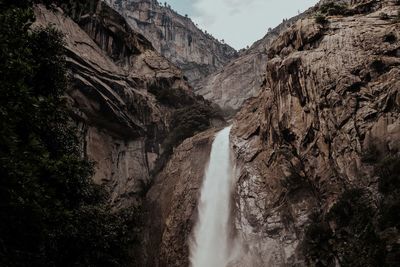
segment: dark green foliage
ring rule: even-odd
[[[190,105],[193,105],[196,101],[195,97],[191,95],[183,89],[179,88],[171,88],[171,85],[169,81],[165,79],[161,79],[149,85],[148,89],[150,93],[152,93],[160,103],[173,108],[179,108]]]
[[[384,248],[382,243],[379,239],[373,224],[374,222],[372,219],[376,211],[373,207],[369,198],[369,193],[360,189],[351,189],[344,192],[338,201],[329,212],[327,217],[328,221],[335,223],[335,233],[332,241],[335,253],[340,260],[342,266],[379,266],[381,262]]]
[[[174,148],[178,146],[181,142],[197,133],[205,130],[211,127],[211,120],[214,119],[224,121],[223,113],[219,107],[212,104],[199,95],[193,95],[181,88],[172,88],[173,80],[160,78],[148,86],[148,91],[153,94],[160,103],[170,108],[175,109],[170,124],[170,132],[162,144],[163,152],[157,161],[155,167],[152,172],[154,176],[156,174],[161,170],[172,154]]]
[[[380,266],[384,249],[382,242],[379,239],[374,227],[372,219],[375,211],[371,205],[368,197],[368,193],[358,189],[346,190],[326,216],[321,216],[314,220],[307,229],[304,240],[304,253],[311,266],[334,266],[335,260],[339,261],[342,266]]]
[[[380,161],[377,165],[375,173],[380,177],[379,182],[379,191],[386,196],[393,194],[397,194],[400,190],[400,157],[393,157],[389,156]]]
[[[171,127],[171,131],[163,142],[162,147],[164,152],[157,161],[156,166],[153,171],[153,175],[159,172],[173,153],[173,149],[179,145],[183,141],[187,138],[191,137],[194,135],[211,127],[211,120],[215,119],[223,121],[224,119],[221,113],[220,109],[212,106],[202,98],[199,98],[195,104],[177,109],[173,114],[170,127]]]
[[[381,210],[380,225],[382,229],[395,226],[398,229],[400,229],[400,175],[400,157],[386,157],[379,163],[376,169],[376,175],[380,176],[379,183],[379,189],[380,193],[384,196],[381,203]]]
[[[383,12],[382,11],[379,15],[379,18],[382,20],[389,20],[390,18],[388,14]]]
[[[377,59],[372,62],[371,61],[370,67],[375,71],[380,74],[384,73],[387,69],[387,67],[385,63],[380,59]]]
[[[396,156],[391,156],[375,163],[376,174],[379,178],[379,191],[382,196],[378,204],[372,199],[369,191],[357,188],[346,190],[326,215],[312,216],[310,224],[306,231],[303,242],[304,254],[310,266],[334,266],[334,261],[339,262],[341,266],[397,266],[400,259],[400,247],[397,243],[399,236],[399,224],[400,218],[399,214],[400,204],[400,158]]]
[[[348,11],[347,6],[344,4],[340,4],[333,2],[328,2],[330,3],[326,3],[320,6],[319,11],[320,13],[331,16],[336,15],[346,15]]]
[[[400,236],[399,232],[400,228],[400,156],[387,156],[376,163],[375,173],[379,178],[378,189],[382,196],[378,207],[379,211],[378,216],[378,227],[382,241],[385,243],[386,250],[385,261],[385,266],[397,266],[400,261],[400,246],[398,243]]]
[[[396,42],[397,41],[397,37],[393,34],[395,33],[390,33],[386,35],[385,35],[383,39],[384,42],[391,43],[391,44]]]
[[[293,168],[290,175],[285,177],[284,178],[281,182],[282,187],[285,188],[288,195],[289,196],[296,192],[298,190],[302,188],[307,187],[309,186],[307,180],[303,177]]]
[[[210,107],[204,105],[198,104],[193,105],[179,109],[175,111],[171,124],[172,131],[166,141],[163,145],[165,150],[169,150],[171,149],[185,139],[194,135],[195,133],[200,132],[205,130],[211,126],[210,118],[216,117],[214,116],[213,111]]]
[[[318,212],[316,212],[310,216],[310,224],[307,229],[303,241],[303,252],[305,256],[308,261],[308,265],[313,266],[334,266],[335,259],[334,258],[335,256],[330,241],[333,237],[333,233],[328,223],[323,219],[323,215]]]
[[[63,43],[61,35],[52,28],[29,30],[31,23],[34,19],[30,1],[0,1],[0,194],[0,266],[126,266],[133,262],[128,253],[129,246],[134,240],[131,234],[133,227],[129,222],[135,221],[135,214],[129,216],[111,212],[106,202],[106,194],[102,188],[92,183],[91,176],[93,171],[91,162],[82,159],[75,128],[69,118],[63,99],[63,95],[67,85]]]
[[[326,16],[320,13],[317,13],[314,18],[315,18],[315,22],[319,24],[323,25],[328,23],[328,19],[327,21]]]
[[[291,130],[286,128],[281,131],[281,134],[284,140],[285,141],[289,143],[293,142],[295,141],[297,137],[296,136]]]

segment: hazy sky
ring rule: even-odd
[[[163,3],[166,2],[175,10],[183,15],[188,14],[196,24],[197,22],[202,30],[206,30],[218,39],[224,39],[225,42],[237,49],[243,48],[262,38],[266,33],[268,28],[277,26],[284,18],[289,18],[296,15],[299,11],[303,11],[317,3],[319,0],[158,0]]]

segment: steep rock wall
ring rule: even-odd
[[[279,35],[282,32],[298,20],[309,15],[313,8],[303,13],[288,20],[285,20],[275,28],[270,30],[262,39],[256,42],[248,49],[240,53],[238,58],[234,59],[228,64],[216,72],[211,74],[203,79],[195,87],[195,92],[216,103],[221,107],[228,112],[239,109],[242,105],[244,101],[251,97],[258,95],[262,86],[268,58],[267,52],[271,44]]]
[[[105,0],[125,17],[130,25],[137,31],[145,36],[153,45],[158,52],[182,69],[189,82],[194,85],[202,78],[220,68],[236,56],[236,51],[228,45],[222,43],[208,34],[197,28],[190,18],[180,15],[168,7],[162,6],[155,0],[124,0],[120,1],[114,0]]]
[[[156,266],[160,267],[189,266],[189,243],[191,239],[190,235],[197,218],[197,205],[205,169],[209,160],[212,145],[217,129],[211,129],[186,140],[175,150],[173,156],[164,169],[155,179],[155,183],[148,193],[146,198],[147,222],[149,226],[145,240],[145,251],[142,266],[152,267]]]
[[[242,235],[245,246],[243,261],[239,266],[304,266],[300,245],[309,216],[315,208],[326,212],[346,187],[363,187],[374,195],[376,191],[376,178],[372,173],[372,166],[362,160],[364,154],[376,145],[384,154],[395,154],[400,152],[400,81],[400,38],[398,14],[399,7],[392,1],[357,1],[353,7],[358,14],[347,16],[330,16],[326,25],[317,24],[313,18],[302,19],[279,36],[272,44],[268,53],[270,58],[267,66],[264,85],[259,96],[248,100],[235,119],[232,134],[240,172],[236,192],[236,227]],[[383,18],[381,13],[389,14],[389,19]],[[371,6],[364,9],[366,3]]]
[[[48,10],[42,6],[36,7],[37,26],[51,25],[61,31],[65,36],[68,69],[70,70],[71,86],[67,93],[67,98],[75,119],[78,123],[82,133],[83,149],[87,157],[95,162],[95,171],[94,180],[101,184],[106,184],[112,195],[112,202],[116,208],[135,205],[142,200],[143,195],[150,183],[151,173],[163,152],[161,145],[170,131],[171,116],[177,107],[186,107],[187,103],[175,103],[176,107],[158,101],[155,95],[148,91],[153,84],[167,84],[165,90],[178,90],[187,99],[205,106],[209,104],[195,97],[188,83],[184,80],[181,71],[160,55],[153,49],[151,43],[140,34],[133,31],[123,17],[103,2],[94,0],[86,2],[74,9],[68,9],[68,6],[53,11]]]

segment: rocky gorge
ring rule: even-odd
[[[372,147],[379,148],[383,154],[397,154],[399,150],[399,51],[399,26],[396,18],[399,7],[390,1],[357,1],[350,12],[355,15],[329,16],[325,23],[319,24],[312,18],[301,19],[274,41],[269,50],[270,59],[267,64],[265,81],[259,96],[248,101],[235,118],[232,136],[240,171],[236,193],[237,225],[249,246],[248,253],[255,266],[284,266],[305,265],[301,259],[301,242],[310,214],[316,210],[326,214],[346,188],[364,188],[375,195],[377,182],[371,164],[363,160],[364,155],[371,152]],[[382,19],[382,14],[388,14],[389,19]],[[388,36],[394,37],[390,42]]]
[[[336,2],[323,1],[306,12],[284,23],[237,57],[235,51],[211,38],[204,38],[190,21],[151,1],[93,1],[73,7],[65,5],[50,10],[41,5],[36,7],[37,26],[53,25],[64,34],[71,85],[66,95],[72,115],[79,126],[84,156],[95,162],[94,182],[105,185],[111,193],[114,209],[140,207],[143,212],[140,244],[133,253],[138,256],[138,266],[189,266],[189,243],[197,216],[197,208],[201,185],[216,132],[228,124],[222,116],[220,108],[238,111],[232,119],[231,143],[236,169],[234,180],[232,214],[232,235],[237,237],[242,245],[240,260],[232,263],[232,267],[285,266],[357,266],[345,261],[351,256],[328,244],[326,260],[322,255],[316,258],[307,240],[315,213],[332,241],[341,228],[337,219],[326,219],[346,191],[356,188],[367,192],[369,204],[378,209],[383,197],[376,163],[387,154],[398,158],[400,151],[400,30],[400,1],[357,0]],[[384,245],[384,266],[396,266],[400,236],[398,227],[391,225],[377,232]],[[185,45],[188,32],[192,32],[191,45]],[[212,52],[205,52],[204,47],[212,47]]]
[[[71,87],[67,94],[69,105],[80,128],[85,155],[96,163],[94,179],[97,183],[107,184],[112,192],[112,201],[118,208],[136,203],[150,181],[151,172],[157,167],[158,161],[168,148],[164,142],[167,139],[175,143],[170,134],[175,111],[195,105],[197,109],[212,109],[209,103],[194,95],[189,84],[184,80],[182,72],[154,50],[151,43],[138,33],[132,31],[123,18],[106,4],[101,1],[90,1],[69,11],[66,7],[52,11],[42,6],[36,7],[37,26],[53,25],[66,36],[67,62],[71,75]],[[223,119],[216,114],[210,114],[217,121]],[[168,89],[170,93],[165,93]]]

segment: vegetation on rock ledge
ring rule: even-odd
[[[181,88],[173,88],[168,79],[159,79],[158,81],[149,85],[149,92],[155,96],[159,103],[174,109],[170,125],[170,131],[166,137],[162,145],[163,151],[164,151],[157,161],[156,166],[153,171],[153,175],[157,174],[163,167],[173,153],[173,149],[183,142],[186,139],[191,137],[197,133],[204,131],[211,127],[213,119],[224,121],[224,118],[221,109],[217,106],[206,100],[201,95],[195,96]]]
[[[346,190],[326,215],[317,212],[311,216],[311,223],[307,229],[303,240],[304,248],[304,254],[310,266],[336,266],[336,262],[343,266],[396,266],[400,261],[400,246],[398,242],[400,235],[399,231],[400,227],[400,156],[389,156],[380,161],[375,163],[375,173],[379,178],[378,182],[379,200],[374,199],[372,193],[367,189],[354,188]],[[368,162],[377,157],[368,157]]]

